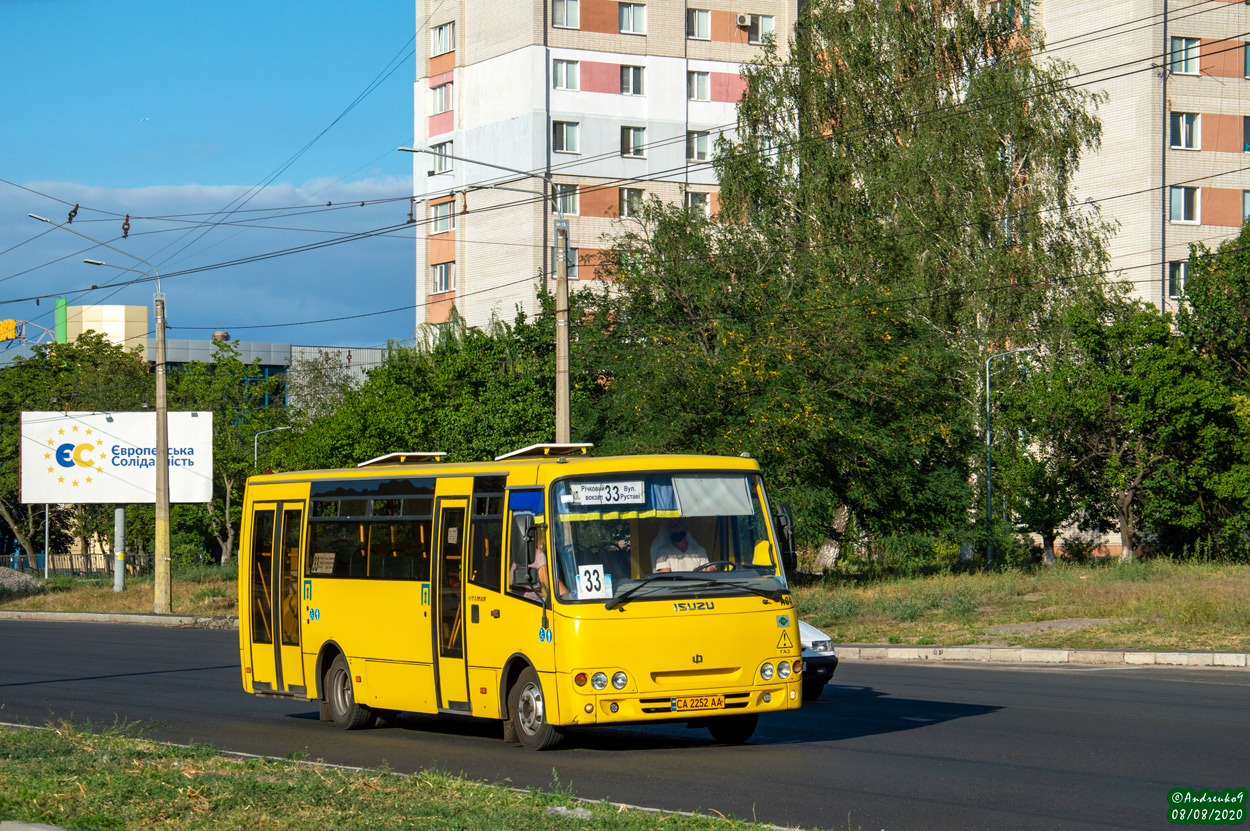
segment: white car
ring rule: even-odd
[[[826,685],[832,678],[838,664],[838,659],[835,653],[832,640],[820,630],[800,620],[799,622],[803,665],[802,688],[804,702],[815,700],[820,696]]]

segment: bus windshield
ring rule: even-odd
[[[559,580],[558,596],[564,601],[610,601],[628,591],[632,600],[768,592],[769,596],[786,586],[765,514],[762,486],[758,475],[715,472],[711,473],[640,473],[563,479],[554,484],[551,516],[555,567]]]

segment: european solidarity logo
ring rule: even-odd
[[[108,459],[103,439],[94,437],[92,429],[73,424],[67,428],[58,428],[55,436],[48,438],[46,444],[48,449],[44,454],[47,474],[55,477],[58,484],[64,484],[68,481],[71,487],[88,487],[99,479],[102,466]]]

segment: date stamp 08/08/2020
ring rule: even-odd
[[[1168,792],[1168,820],[1170,824],[1233,825],[1244,824],[1246,817],[1247,787],[1218,791],[1202,788],[1177,787]]]

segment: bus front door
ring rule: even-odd
[[[435,658],[440,710],[466,713],[470,711],[465,650],[464,591],[464,563],[466,558],[468,530],[467,525],[468,500],[464,498],[440,498],[438,502],[438,546],[433,576],[435,611]]]
[[[250,613],[253,684],[258,691],[283,692],[301,696],[305,694],[300,636],[301,604],[299,569],[303,522],[303,503],[257,503],[253,508],[250,583],[251,608]]]

